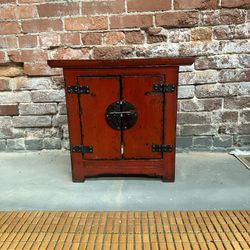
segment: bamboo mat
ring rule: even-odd
[[[250,155],[235,155],[246,167],[250,170]]]
[[[53,249],[106,250],[133,250],[192,249],[194,250],[219,249],[250,249],[250,210],[240,211],[147,211],[141,212],[137,211],[119,212],[66,212],[38,211],[0,212],[0,249],[44,249],[49,250]]]

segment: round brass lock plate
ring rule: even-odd
[[[105,113],[105,119],[109,126],[115,130],[126,130],[133,127],[136,123],[138,118],[138,113],[136,107],[130,103],[126,101],[117,101],[108,106]]]

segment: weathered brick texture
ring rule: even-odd
[[[128,0],[127,3],[127,7],[129,12],[138,12],[155,11],[166,10],[170,10],[171,8],[171,0],[160,0],[154,1],[136,0]]]
[[[62,30],[62,21],[59,19],[52,19],[50,20],[46,19],[42,19],[40,20],[31,20],[23,21],[22,24],[22,29],[24,33],[34,33],[45,32],[58,31]]]
[[[37,10],[40,17],[47,17],[70,16],[79,15],[80,13],[80,4],[78,3],[48,3],[46,4],[42,4],[37,6]]]
[[[92,30],[104,30],[108,28],[108,21],[107,17],[103,16],[94,16],[92,17],[86,17],[70,18],[66,18],[65,21],[65,30],[73,31]]]
[[[124,0],[117,0],[115,1],[105,0],[103,1],[83,1],[82,4],[82,14],[85,15],[104,14],[111,14],[124,13],[125,11],[125,9]]]
[[[10,104],[8,105],[0,104],[0,115],[3,116],[11,116],[18,115],[18,105],[16,104]]]
[[[131,15],[123,16],[119,15],[121,16],[111,16],[110,19],[110,26],[112,29],[129,28],[144,28],[149,27],[153,25],[153,17],[150,15]]]
[[[172,11],[173,12],[169,12],[156,14],[156,24],[159,26],[170,28],[173,27],[192,27],[197,25],[198,23],[198,17],[199,13],[195,11],[180,11],[176,12]]]
[[[233,0],[235,1],[227,0],[222,0],[221,6],[227,8],[237,8],[235,7],[242,8],[250,8],[250,4],[248,0]]]
[[[218,1],[216,0],[205,0],[207,1],[201,0],[194,0],[190,1],[182,0],[175,0],[174,3],[175,10],[176,9],[186,9],[184,10],[191,9],[215,9],[217,7]]]
[[[195,65],[180,68],[178,95],[179,99],[178,103],[177,146],[182,149],[207,150],[230,150],[235,147],[250,148],[250,9],[249,0],[189,0],[127,0],[103,1],[21,0],[0,0],[0,150],[35,150],[69,148],[68,132],[64,85],[61,69],[51,69],[47,64],[47,59],[104,59],[195,56]]]
[[[13,21],[8,21],[6,22],[0,22],[0,34],[2,35],[15,34],[20,33],[21,29],[18,23]]]

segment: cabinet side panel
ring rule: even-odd
[[[79,100],[77,95],[73,94],[68,94],[67,91],[67,86],[71,85],[77,85],[77,78],[73,71],[68,70],[64,70],[64,74],[66,95],[67,108],[68,120],[69,131],[70,143],[70,147],[73,145],[82,145],[81,128],[80,124],[79,107]],[[84,180],[84,176],[82,170],[82,155],[78,153],[71,153],[71,154],[72,176],[74,181],[80,181]]]
[[[79,85],[84,85],[89,87],[90,94],[81,94],[80,96],[81,116],[82,126],[83,144],[86,146],[93,146],[93,153],[88,153],[84,154],[84,159],[121,159],[120,140],[120,132],[113,129],[108,125],[105,119],[105,113],[108,106],[114,102],[119,101],[119,77],[79,77],[78,79]]]
[[[149,158],[153,159],[162,157],[162,153],[152,151],[152,144],[162,144],[163,120],[163,94],[161,93],[153,92],[153,84],[161,83],[164,79],[160,76],[151,76],[149,75],[145,76],[139,75],[134,76],[124,76],[122,79],[122,93],[123,99],[131,103],[136,107],[138,114],[138,119],[135,125],[131,128],[123,131],[124,151],[124,158],[127,159]]]
[[[177,106],[177,102],[178,90],[177,86],[178,82],[178,67],[170,67],[166,69],[166,73],[165,78],[167,83],[176,85],[176,91],[174,92],[166,93],[165,96],[165,109],[164,118],[165,122],[164,123],[165,125],[164,132],[165,130],[164,137],[165,144],[174,146],[173,147],[173,151],[169,153],[165,153],[164,156],[164,168],[165,176],[167,181],[174,181],[175,177],[175,163],[176,141],[176,128]]]

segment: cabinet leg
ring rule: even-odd
[[[175,181],[174,177],[170,178],[165,176],[162,177],[162,182],[174,182]]]
[[[80,177],[75,178],[73,175],[72,180],[74,182],[79,182],[77,183],[81,182],[85,182],[85,177],[79,178]]]
[[[163,176],[162,178],[162,182],[165,182],[163,183],[167,182],[168,182],[168,181],[167,177]]]

